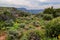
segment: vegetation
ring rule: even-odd
[[[52,8],[54,7],[47,8],[41,13],[37,14],[33,14],[19,10],[15,9],[17,8],[10,7],[12,8],[8,7],[0,7],[0,33],[3,32],[7,32],[4,34],[8,34],[6,36],[8,37],[5,39],[10,40],[60,40],[60,9],[59,8],[57,9]]]
[[[46,26],[46,28],[47,36],[52,37],[58,37],[60,34],[59,30],[60,32],[60,17],[59,17],[57,18],[56,18],[50,21]]]

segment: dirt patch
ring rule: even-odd
[[[0,40],[6,40],[7,35],[6,32],[2,32],[1,34],[0,32]]]

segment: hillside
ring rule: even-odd
[[[41,13],[33,14],[25,11],[19,10],[16,9],[18,8],[10,7],[0,7],[0,40],[60,40],[60,9],[58,8],[59,9],[55,9],[51,7],[52,8],[47,8]],[[24,10],[24,9],[23,8],[23,10]]]

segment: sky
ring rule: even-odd
[[[21,8],[34,9],[43,9],[53,6],[55,8],[60,8],[60,0],[0,0],[0,7],[12,7]]]

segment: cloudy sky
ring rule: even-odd
[[[0,0],[0,6],[3,7],[1,6],[6,7],[14,7],[21,8],[34,9],[42,9],[53,6],[55,8],[60,8],[60,0]]]

